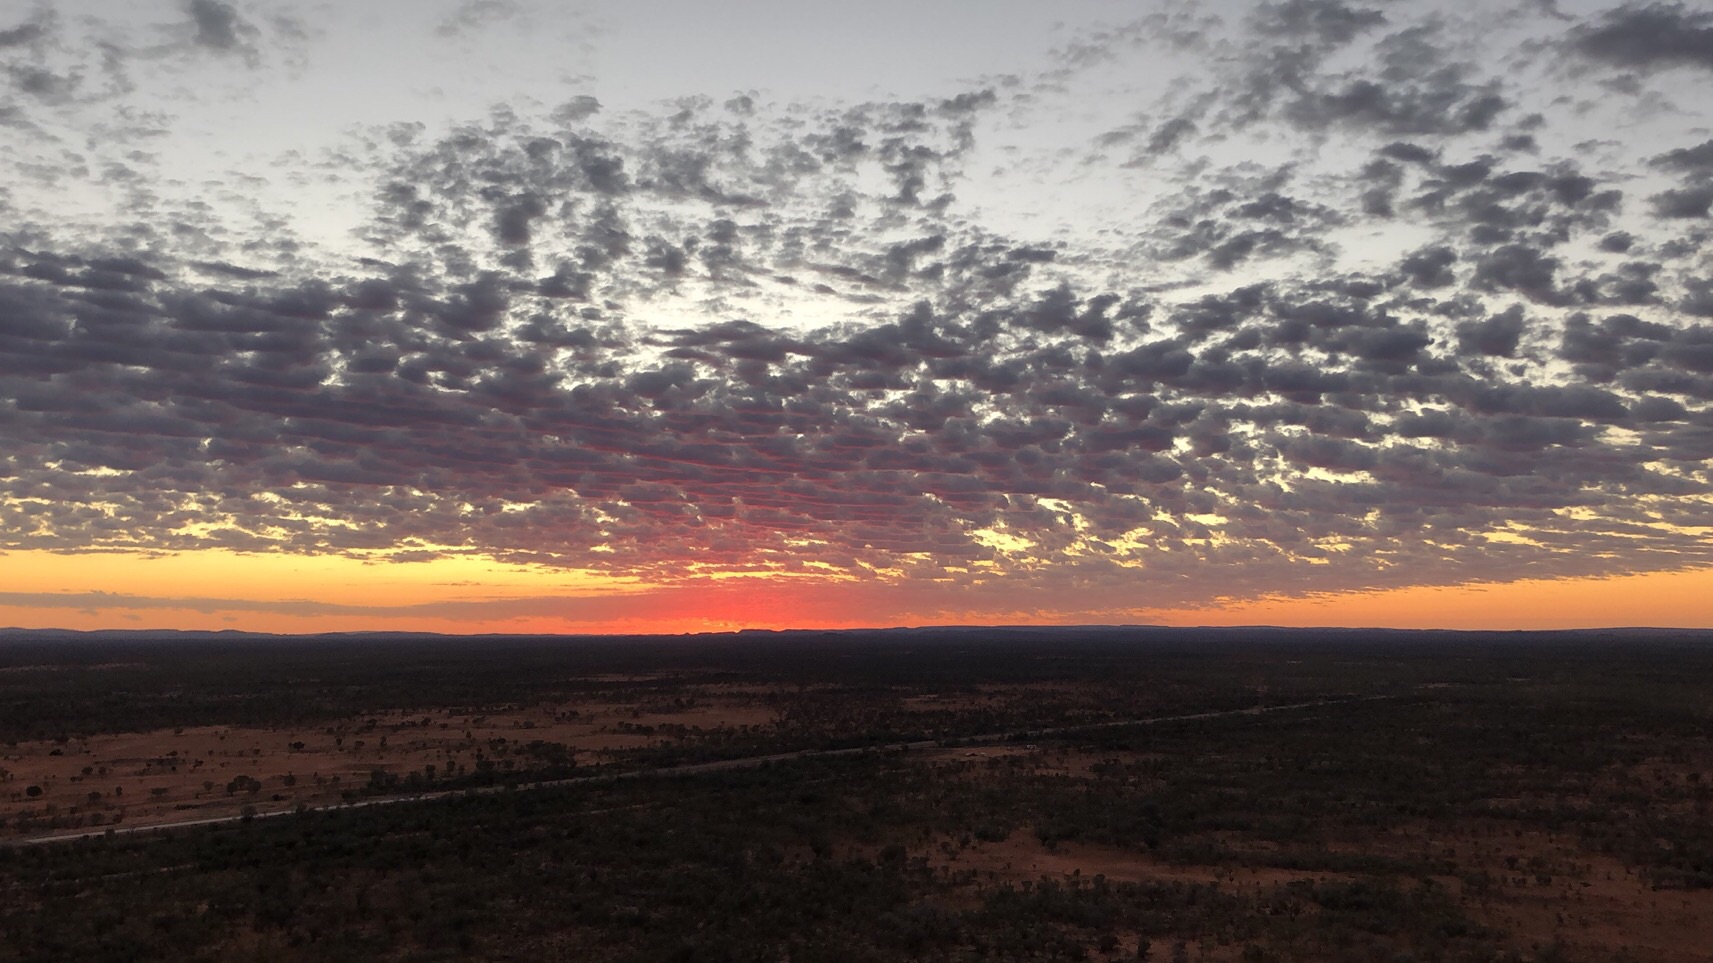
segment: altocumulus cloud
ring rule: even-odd
[[[0,548],[66,551],[219,549],[415,559],[465,553],[689,586],[715,574],[776,574],[978,593],[1023,586],[1082,606],[1180,604],[1218,597],[1675,569],[1713,561],[1706,534],[1713,449],[1713,266],[1705,255],[1713,160],[1704,137],[1660,143],[1600,141],[1571,103],[1555,109],[1526,79],[1551,77],[1578,97],[1660,102],[1656,74],[1713,67],[1708,17],[1676,5],[1619,6],[1574,23],[1515,11],[1491,23],[1320,0],[1289,0],[1227,18],[1094,34],[1050,70],[921,99],[835,104],[694,96],[654,111],[608,112],[586,94],[554,107],[509,106],[445,131],[404,123],[370,129],[324,161],[299,158],[282,175],[344,179],[364,192],[362,230],[348,251],[306,245],[230,206],[179,204],[143,160],[42,172],[9,153],[19,178],[59,188],[83,179],[121,186],[127,216],[106,222],[38,216],[13,197],[0,275]],[[1131,116],[1004,173],[1048,198],[1061,178],[1137,191],[1106,198],[1122,229],[1028,231],[967,201],[1007,154],[992,150],[1103,65],[1150,56],[1207,58],[1160,99],[1136,94]],[[61,100],[129,97],[125,52],[65,64],[60,22],[45,16],[0,29],[8,97],[0,121],[44,143]],[[200,0],[184,8],[197,49],[267,63],[269,36],[242,7]],[[119,148],[148,142],[148,119],[135,117]]]

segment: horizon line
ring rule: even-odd
[[[1079,631],[1120,632],[1264,632],[1297,633],[1328,632],[1346,633],[1363,632],[1418,635],[1439,634],[1532,636],[1610,633],[1684,633],[1713,635],[1713,626],[1614,625],[1555,628],[1474,628],[1337,625],[1294,626],[1262,623],[1239,625],[1203,624],[1115,623],[1017,624],[940,623],[936,624],[828,628],[802,627],[755,627],[694,632],[457,632],[394,630],[362,630],[295,633],[239,629],[110,628],[99,629],[0,627],[0,642],[38,637],[121,637],[160,636],[284,639],[434,638],[439,639],[689,639],[740,636],[817,635],[851,635],[920,632],[972,632],[989,631],[1054,633]]]

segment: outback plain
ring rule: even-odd
[[[1179,960],[1713,960],[1713,640],[1693,633],[1486,634],[1114,629],[770,633],[655,639],[11,639],[0,656],[0,959]]]

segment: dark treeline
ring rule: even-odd
[[[836,688],[859,697],[881,690],[944,693],[986,685],[1107,681],[1128,692],[1103,693],[1108,704],[1168,710],[1232,707],[1264,685],[1275,699],[1361,692],[1425,681],[1490,682],[1550,664],[1619,660],[1619,671],[1649,672],[1652,665],[1713,666],[1713,634],[1647,630],[1588,633],[1380,633],[1381,641],[1347,630],[1218,629],[929,629],[866,633],[743,633],[722,636],[609,638],[281,637],[186,639],[174,637],[0,638],[0,742],[201,725],[301,725],[368,712],[454,706],[477,707],[590,697],[668,695],[723,681]],[[1009,719],[1007,725],[1049,724],[1059,718],[1049,711],[1036,718]],[[920,735],[923,725],[896,726],[895,737]],[[864,730],[852,739],[884,736]]]

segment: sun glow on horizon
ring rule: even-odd
[[[202,552],[168,554],[12,552],[0,555],[0,624],[29,628],[230,629],[287,633],[342,631],[417,631],[456,634],[677,634],[759,629],[847,629],[940,624],[1080,624],[1251,625],[1482,629],[1544,629],[1630,626],[1713,627],[1713,568],[1597,579],[1545,579],[1227,600],[1198,605],[1139,606],[1119,592],[1104,600],[1079,595],[1079,608],[1057,608],[1066,600],[1006,595],[1004,578],[992,582],[992,594],[977,598],[888,580],[754,574],[659,583],[462,556],[393,564],[349,558]]]
[[[1488,627],[1713,623],[1708,357],[1713,325],[1705,250],[1713,113],[1683,76],[1708,64],[1626,40],[1707,31],[1713,17],[1673,4],[1574,12],[1549,5],[1392,4],[1381,17],[1333,3],[1238,3],[1207,17],[1175,5],[931,3],[910,32],[855,6],[784,18],[774,9],[613,5],[592,21],[547,0],[425,0],[380,36],[366,5],[122,4],[61,0],[0,24],[0,74],[15,80],[0,186],[0,553],[0,624],[466,632],[634,632],[939,624],[1242,623]],[[717,43],[686,24],[713,16]]]

